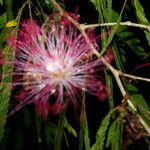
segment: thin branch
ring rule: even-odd
[[[65,12],[59,5],[55,0],[50,0],[54,7],[54,8],[58,10],[60,15],[67,18],[81,33],[82,35],[85,39],[91,49],[93,53],[94,54],[100,59],[102,59],[101,60],[106,67],[111,71],[115,78],[119,88],[121,92],[123,97],[125,97],[127,94],[121,81],[119,75],[121,75],[121,73],[110,65],[102,56],[101,58],[99,52],[95,49],[95,48],[91,42],[85,31],[85,27],[84,27],[85,25],[80,24]],[[146,123],[141,117],[142,116],[137,115],[139,119],[140,122],[148,133],[150,133],[150,129],[148,125]],[[130,99],[128,99],[127,102],[130,107],[136,112],[137,110],[136,108]],[[127,75],[126,73],[125,75]]]
[[[139,24],[137,23],[132,23],[131,21],[128,21],[124,22],[120,22],[119,25],[124,26],[129,26],[133,27],[142,28],[147,30],[150,31],[150,25]],[[82,25],[84,29],[90,28],[103,27],[110,26],[114,26],[118,24],[115,22],[110,22],[108,23],[94,24],[88,24],[90,25],[82,24]]]
[[[139,80],[143,81],[150,82],[150,78],[146,78],[132,75],[120,72],[121,71],[118,71],[119,75],[125,77],[135,80]]]

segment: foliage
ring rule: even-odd
[[[97,132],[96,139],[96,141],[92,148],[92,150],[102,150],[104,146],[104,144],[106,132],[108,128],[108,126],[110,122],[111,116],[113,111],[110,111],[103,120],[100,127],[99,128]]]
[[[106,84],[106,88],[108,99],[104,102],[99,102],[96,97],[86,93],[85,91],[77,95],[81,100],[77,106],[78,107],[73,107],[67,99],[59,115],[51,113],[44,119],[36,112],[38,112],[33,105],[26,106],[12,115],[8,114],[14,107],[15,103],[13,95],[13,92],[17,92],[12,88],[12,84],[14,69],[14,63],[15,55],[12,47],[8,45],[7,40],[8,36],[13,36],[16,40],[17,38],[21,22],[27,19],[31,19],[35,20],[40,24],[47,23],[48,18],[59,12],[53,4],[53,0],[27,0],[17,1],[5,0],[7,1],[0,0],[0,6],[3,10],[0,14],[0,149],[4,150],[12,148],[12,150],[29,149],[45,150],[50,149],[59,150],[63,149],[96,150],[102,150],[111,148],[113,150],[119,150],[123,149],[125,144],[128,147],[132,146],[132,143],[138,141],[148,149],[145,145],[148,144],[149,129],[150,123],[149,92],[144,88],[150,85],[148,82],[142,81],[138,81],[137,76],[149,77],[150,73],[146,74],[150,67],[142,64],[149,64],[150,56],[150,31],[142,28],[140,25],[149,25],[149,20],[147,12],[149,8],[143,5],[143,2],[139,0],[133,0],[130,2],[126,0],[122,1],[112,0],[94,0],[79,2],[72,2],[71,0],[57,1],[60,6],[67,11],[71,11],[67,13],[73,17],[75,12],[81,15],[80,20],[76,19],[83,27],[91,23],[91,22],[97,24],[96,33],[101,39],[98,43],[101,50],[97,59],[101,59],[101,57],[107,58],[110,50],[113,54],[115,60],[110,65],[115,68],[118,72],[133,74],[135,74],[134,78],[126,77],[122,74],[118,74],[123,87],[119,87],[110,68],[102,65],[104,69],[95,68],[99,71],[96,76],[102,75],[103,80]],[[139,133],[139,137],[134,140],[127,130],[127,126],[132,134]],[[90,22],[82,22],[87,15],[92,16],[93,20],[87,20]],[[107,25],[102,27],[98,25],[105,23],[113,23],[117,23],[112,26]],[[136,66],[144,65],[141,70],[133,71]],[[120,92],[124,88],[127,96],[122,96]],[[130,22],[138,23],[138,27],[127,24]],[[128,21],[126,25],[121,25],[121,22],[125,22]],[[91,10],[84,10],[88,5]],[[58,24],[60,18],[56,17],[56,21]],[[131,119],[131,122],[127,120],[132,117],[137,119]],[[134,125],[130,129],[130,124]],[[55,94],[52,98],[56,99]],[[131,141],[126,144],[126,141]],[[92,57],[95,59],[96,55]],[[97,12],[98,16],[95,15]]]

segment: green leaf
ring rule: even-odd
[[[104,144],[105,138],[109,123],[110,123],[110,121],[113,111],[110,111],[105,117],[102,121],[102,122],[97,132],[96,137],[96,141],[94,145],[92,146],[91,150],[102,150],[104,146]]]
[[[48,122],[47,122],[45,126],[45,127],[46,141],[47,145],[50,145],[50,143],[54,144],[54,137],[56,132],[56,128],[55,124]]]
[[[106,144],[107,149],[110,145],[111,146],[111,150],[120,150],[120,148],[122,140],[122,118],[119,117],[115,120],[114,120],[110,127],[108,132],[108,136]]]
[[[145,16],[144,10],[142,6],[139,1],[140,0],[134,0],[133,3],[134,1],[134,5],[136,10],[136,14],[138,19],[141,23],[145,23],[148,24],[148,21]]]
[[[150,126],[150,111],[145,109],[146,108],[144,108],[140,106],[138,106],[138,111],[139,109],[140,114],[147,124]]]
[[[0,0],[0,4],[3,5],[3,0]]]
[[[127,31],[127,28],[122,28],[124,29],[119,30],[119,32],[117,32],[117,34],[119,37],[119,48],[126,49],[127,49],[128,46],[128,49],[134,52],[134,54],[138,55],[136,56],[140,56],[144,57],[148,55],[147,54],[143,47],[142,46],[141,41],[138,39],[134,37],[132,32]]]
[[[119,69],[120,71],[124,71],[124,67],[121,59],[121,54],[118,52],[120,52],[116,41],[113,42],[112,50],[113,48],[113,53],[114,57],[118,59],[115,59],[115,62],[118,70]]]
[[[122,8],[118,19],[117,22],[117,23],[112,30],[112,31],[109,36],[106,42],[106,43],[102,49],[100,53],[100,56],[102,56],[107,49],[110,44],[112,41],[115,34],[119,27],[119,24],[121,20],[123,11],[124,11],[126,4],[127,0],[125,0]]]
[[[115,12],[117,11],[112,10],[112,15],[111,13],[112,18],[111,16],[111,22],[117,22],[117,21],[119,17],[119,13]]]
[[[127,31],[127,30],[126,26],[125,29],[122,25],[119,29],[121,30],[118,30],[117,35],[118,35],[124,39],[128,39],[126,40],[130,39],[128,38],[134,35],[133,32],[131,32]]]
[[[138,39],[131,39],[126,42],[130,45],[136,45],[140,43],[140,40]]]
[[[2,67],[2,80],[0,86],[1,91],[0,92],[0,143],[4,135],[4,128],[6,121],[8,109],[10,99],[11,91],[11,86],[6,86],[5,84],[11,85],[10,84],[12,80],[11,73],[12,75],[11,71],[12,73],[13,68],[11,64],[10,65],[4,64]],[[11,52],[11,48],[7,47],[6,49],[5,47],[6,60],[8,60],[10,56],[9,56]]]
[[[6,89],[2,89],[0,92],[0,143],[4,135],[4,130],[5,132],[4,127],[6,122],[7,114],[9,103],[9,97],[10,93],[11,92],[7,93],[8,91]]]
[[[134,92],[138,92],[138,89],[134,86],[131,84],[126,84],[126,89],[127,87],[128,91]]]
[[[7,16],[6,13],[3,13],[0,17],[0,28],[6,27],[5,26],[5,24],[7,20]]]
[[[13,1],[9,0],[5,0],[5,2],[7,9],[7,21],[9,21],[13,19],[14,19],[13,6]]]
[[[79,150],[82,150],[84,145],[85,145],[85,150],[90,150],[90,140],[89,136],[88,123],[86,113],[85,97],[85,92],[82,92],[83,99],[82,100],[82,104],[80,116],[80,127],[79,142]]]
[[[134,7],[135,5],[137,18],[140,23],[149,24],[149,22],[147,18],[145,16],[144,9],[138,0],[134,0],[133,3]],[[148,42],[148,43],[150,47],[150,32],[146,31],[144,31],[144,32],[146,36],[146,38]]]
[[[63,110],[60,115],[59,118],[58,122],[58,126],[56,128],[55,137],[54,146],[54,150],[61,150],[62,142],[63,135],[64,131],[63,129],[65,120],[65,110]]]
[[[77,133],[73,127],[68,123],[67,118],[65,118],[64,122],[64,126],[68,131],[70,133],[73,135],[75,136],[73,137],[77,137],[78,136]]]
[[[105,22],[103,21],[107,22],[110,22],[111,21],[112,11],[112,0],[104,0],[106,1],[100,0],[91,0],[92,4],[93,3],[99,14],[99,21],[101,22]]]
[[[134,102],[138,105],[139,105],[148,110],[150,110],[150,109],[148,105],[145,100],[141,94],[132,94],[131,97]]]
[[[7,34],[5,29],[1,31],[0,36],[0,48],[4,47],[2,46],[6,41],[6,34]]]
[[[108,90],[108,95],[111,95],[109,96],[108,97],[108,98],[110,110],[114,109],[114,105],[113,96],[113,85],[112,76],[108,73],[110,72],[105,71],[106,73],[105,72],[106,83]]]
[[[147,42],[148,40],[148,44],[150,47],[150,32],[145,30],[144,32],[146,36]]]
[[[41,135],[41,119],[37,113],[36,111],[35,116],[35,120],[37,132],[37,135],[38,143],[41,143],[42,142]]]

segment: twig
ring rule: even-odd
[[[127,94],[120,79],[119,75],[121,75],[121,73],[110,65],[103,57],[100,58],[100,54],[99,53],[95,48],[91,42],[85,31],[85,27],[84,27],[85,25],[80,24],[65,12],[59,5],[55,0],[50,0],[54,7],[55,8],[58,10],[60,15],[67,18],[81,33],[82,35],[85,39],[91,49],[94,55],[95,54],[98,58],[102,59],[101,60],[106,67],[111,71],[115,78],[119,88],[121,92],[123,97],[125,97]],[[150,129],[148,125],[146,123],[141,117],[142,116],[137,115],[141,124],[142,124],[146,131],[150,134]],[[130,99],[128,99],[127,102],[130,107],[136,112],[137,110],[136,108]],[[123,74],[122,72],[122,75],[126,75],[128,74]],[[128,76],[129,78],[129,75]]]
[[[150,25],[139,24],[137,23],[132,23],[131,21],[128,21],[124,22],[120,22],[119,25],[124,26],[129,26],[133,27],[142,28],[147,30],[150,31]],[[84,29],[91,28],[101,27],[110,26],[114,26],[118,23],[114,22],[110,22],[108,23],[93,24],[89,24],[89,25],[84,24],[82,25]]]
[[[150,79],[148,78],[141,77],[128,74],[120,72],[121,71],[118,71],[119,75],[125,77],[135,80],[140,80],[148,82],[150,82]]]

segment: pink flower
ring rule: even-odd
[[[22,23],[22,28],[20,29],[16,43],[16,54],[14,74],[14,78],[13,87],[23,87],[18,91],[22,94],[17,94],[19,103],[16,107],[11,113],[12,114],[24,106],[31,103],[35,103],[41,116],[47,115],[49,111],[53,111],[55,115],[60,112],[66,99],[70,100],[74,105],[76,107],[81,96],[81,92],[85,91],[91,94],[101,97],[98,93],[102,92],[104,98],[106,94],[105,86],[104,85],[96,73],[96,72],[102,68],[102,63],[95,58],[91,58],[91,51],[88,44],[87,44],[82,36],[76,28],[72,25],[67,25],[68,29],[63,23],[52,23],[47,25],[45,24],[41,27],[34,21],[27,21]],[[94,46],[98,49],[98,47],[94,33],[92,30],[88,30],[87,33],[90,39]]]

